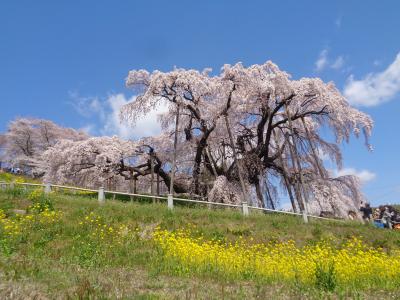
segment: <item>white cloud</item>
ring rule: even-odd
[[[400,92],[400,53],[398,53],[395,59],[387,68],[387,69],[379,73],[371,73],[367,75],[361,80],[355,80],[353,74],[349,77],[344,88],[344,94],[345,96],[351,104],[359,106],[376,106],[391,100]]]
[[[341,70],[339,69],[343,68],[345,62],[343,56],[338,56],[335,61],[331,64],[331,68],[337,70]]]
[[[374,60],[373,63],[374,66],[380,66],[381,65],[381,61],[379,60]]]
[[[138,119],[134,127],[133,127],[126,123],[122,123],[119,117],[119,113],[122,106],[130,102],[135,101],[135,97],[128,98],[127,100],[123,94],[117,94],[115,95],[110,95],[107,100],[107,104],[111,110],[107,116],[103,127],[101,133],[105,135],[117,135],[122,138],[127,139],[134,139],[142,137],[155,135],[160,134],[161,128],[158,122],[158,115],[163,112],[167,109],[161,105],[158,109],[152,111],[142,118]]]
[[[368,170],[357,170],[353,168],[342,168],[344,169],[336,170],[334,175],[339,176],[352,175],[357,176],[360,180],[362,184],[364,184],[375,179],[376,178],[376,174]]]
[[[340,70],[345,66],[345,60],[343,56],[341,55],[332,60],[333,59],[330,59],[328,54],[329,50],[325,48],[320,53],[315,63],[315,71],[317,72],[321,72],[329,68],[329,69]]]
[[[95,125],[93,124],[88,124],[83,127],[79,128],[79,130],[84,132],[89,135],[95,135]]]
[[[71,91],[70,90],[69,95],[72,100],[72,102],[70,102],[77,112],[81,115],[88,118],[94,115],[102,119],[105,117],[103,104],[102,103],[97,97],[84,97],[80,95],[77,91]]]
[[[135,138],[134,133],[131,127],[126,124],[122,123],[119,118],[119,111],[122,106],[134,100],[134,96],[130,99],[126,99],[123,94],[118,94],[114,95],[110,95],[106,101],[104,105],[108,108],[108,112],[103,123],[103,127],[99,130],[102,135],[107,135],[111,136],[116,135],[122,138],[126,139]]]
[[[323,49],[320,53],[318,58],[316,62],[315,63],[315,69],[318,73],[319,72],[326,68],[328,64],[328,51],[327,49]]]
[[[342,16],[340,16],[336,18],[335,23],[335,24],[337,28],[340,28],[342,24]]]
[[[81,129],[92,135],[106,135],[111,136],[116,135],[124,139],[136,139],[147,136],[156,135],[161,132],[161,128],[158,122],[158,115],[166,111],[166,106],[160,106],[146,115],[145,117],[138,119],[135,126],[120,122],[119,113],[122,106],[130,102],[135,101],[135,96],[128,98],[123,94],[111,94],[104,100],[100,100],[96,97],[82,97],[77,94],[79,93],[71,93],[71,97],[74,99],[73,105],[77,112],[84,117],[91,120],[90,124],[86,125]],[[92,121],[96,118],[96,122]]]

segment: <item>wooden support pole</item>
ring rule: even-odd
[[[116,180],[113,176],[111,183],[112,181],[112,190],[115,191],[116,191]],[[113,200],[117,199],[116,198],[116,194],[113,194]]]
[[[266,178],[265,187],[269,201],[272,209],[275,210],[275,205],[273,201],[272,196],[269,189],[267,181],[267,180]]]
[[[303,212],[305,211],[303,198],[302,197],[300,182],[300,180],[295,178],[294,179],[293,188],[296,196],[297,202],[301,211]],[[295,175],[297,175],[299,173],[295,159],[295,154],[293,148],[289,139],[285,136],[286,143],[288,144],[292,166]]]
[[[151,173],[151,195],[154,196],[154,164],[153,155],[153,151],[150,152],[150,157]],[[157,202],[156,201],[156,198],[153,197],[152,200],[153,198],[153,203]]]
[[[209,184],[210,183],[206,182],[207,197],[207,201],[210,202],[209,200],[209,196],[208,198],[210,187],[209,189]],[[210,209],[211,209],[211,204],[207,204],[207,208]]]
[[[303,126],[305,130],[306,136],[309,144],[312,151],[312,154],[315,161],[316,165],[321,177],[323,178],[325,177],[325,173],[322,168],[315,148],[313,143],[311,139],[311,135],[307,127],[305,122],[304,117],[301,118]]]
[[[134,193],[134,187],[133,185],[134,179],[130,178],[129,181],[129,193]],[[134,201],[134,196],[130,196],[130,201]]]
[[[156,177],[157,183],[156,188],[157,192],[157,196],[160,196],[160,177],[158,171],[157,173],[157,177],[156,175],[157,179]]]
[[[213,174],[217,179],[218,175],[215,167],[214,162],[212,158],[209,150],[209,146],[207,145],[206,149],[205,147],[206,155],[208,156],[209,160],[210,163],[212,168]]]
[[[305,130],[307,139],[309,143],[310,147],[312,151],[312,155],[315,161],[317,168],[318,171],[322,179],[326,179],[326,174],[320,163],[316,150],[311,138],[311,135],[307,127],[305,122],[304,117],[301,118],[303,126]],[[331,206],[334,213],[336,213],[336,207],[332,200],[331,199],[333,198],[329,197],[328,199],[329,203]],[[331,185],[329,184],[328,184],[330,195],[332,195],[333,194]]]
[[[177,147],[178,137],[179,119],[180,107],[178,104],[177,109],[176,119],[175,126],[174,147],[173,159],[171,171],[171,178],[169,190],[168,199],[168,208],[172,210],[173,208],[173,195],[174,191],[173,188],[174,180],[174,176],[176,164],[176,155],[177,157],[176,151]]]
[[[226,114],[224,115],[225,121],[225,122],[229,137],[233,153],[233,155],[234,161],[237,167],[239,179],[241,187],[242,193],[242,201],[246,203],[248,203],[247,198],[247,194],[240,167],[237,160],[237,155],[235,146],[231,130],[228,118]],[[244,209],[243,208],[243,213],[246,215],[244,211]]]
[[[222,169],[225,174],[226,168],[226,154],[225,143],[223,140],[222,149]]]
[[[297,212],[297,208],[293,194],[292,189],[288,175],[287,169],[283,159],[282,154],[280,154],[279,157],[279,161],[281,165],[283,171],[283,175],[284,183],[286,187],[291,204],[294,212]],[[276,134],[274,130],[273,132],[274,138],[276,146],[278,147],[279,143],[277,135]]]
[[[308,223],[307,210],[307,205],[306,194],[304,191],[304,183],[301,166],[300,162],[298,158],[298,154],[294,138],[294,133],[292,121],[289,109],[287,104],[285,104],[285,110],[288,120],[289,129],[291,134],[291,142],[288,138],[289,147],[294,164],[293,165],[296,174],[298,171],[299,177],[299,192],[298,190],[299,196],[303,192],[304,199],[300,196],[302,204],[303,206],[302,210],[303,212],[303,218],[305,223]]]

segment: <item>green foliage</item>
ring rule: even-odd
[[[316,224],[313,229],[312,232],[313,236],[318,239],[321,238],[323,232],[320,225],[318,224]]]
[[[10,188],[9,185],[5,191],[5,194],[7,194],[9,198],[14,199],[15,199],[24,195],[25,193],[24,189],[22,187],[18,186],[14,187],[16,188]]]
[[[55,193],[45,194],[43,190],[39,188],[40,189],[33,190],[27,197],[32,203],[33,204],[31,209],[35,210],[38,212],[42,212],[46,210],[46,209],[49,210],[53,211],[54,210],[54,206],[52,201],[51,198],[53,194]]]
[[[2,255],[9,256],[15,252],[16,248],[10,240],[3,237],[4,238],[0,239],[0,252],[4,254]]]
[[[325,291],[329,291],[331,292],[335,290],[336,286],[335,266],[333,260],[332,262],[327,265],[329,266],[324,266],[321,262],[316,262],[315,278],[316,278],[315,284],[317,288]]]
[[[89,240],[85,240],[79,236],[73,246],[73,250],[74,254],[73,261],[79,265],[83,267],[96,267],[100,266],[101,260],[101,244],[95,241]]]
[[[13,179],[13,175],[9,174],[10,173],[0,172],[0,181],[11,182]]]

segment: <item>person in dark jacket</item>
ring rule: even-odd
[[[360,210],[363,214],[363,220],[366,222],[368,222],[372,220],[372,208],[371,208],[369,203],[365,203],[365,206],[360,208]]]

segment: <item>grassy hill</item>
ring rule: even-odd
[[[89,194],[77,195],[62,193],[51,193],[48,197],[37,190],[0,190],[0,298],[35,299],[59,298],[64,299],[278,299],[347,299],[400,298],[399,283],[400,261],[398,252],[400,245],[400,232],[379,229],[353,222],[314,220],[305,225],[300,217],[252,212],[249,217],[243,217],[239,211],[224,209],[210,210],[206,208],[178,206],[172,211],[168,211],[165,203],[126,202],[109,200],[103,205],[99,205],[94,196]]]

